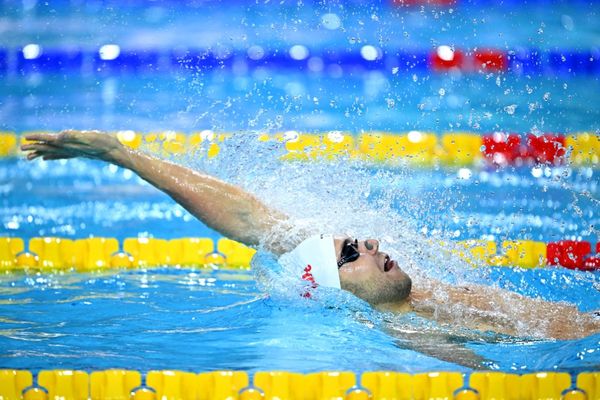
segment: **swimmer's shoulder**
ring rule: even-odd
[[[286,219],[274,224],[261,241],[261,247],[278,256],[280,256],[293,250],[303,241],[316,234],[312,226],[305,221]]]

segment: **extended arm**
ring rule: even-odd
[[[412,327],[408,329],[403,329],[400,327],[387,327],[386,331],[398,340],[395,342],[398,347],[418,352],[441,360],[450,362],[470,368],[477,369],[485,368],[485,363],[491,361],[478,354],[466,345],[472,339],[467,337],[462,337],[444,332],[431,330],[417,330]]]
[[[600,332],[600,322],[589,314],[579,312],[576,307],[563,303],[551,302],[528,297],[503,289],[480,285],[454,286],[437,281],[432,281],[424,288],[414,290],[411,294],[412,307],[418,313],[441,321],[466,324],[469,320],[468,327],[483,330],[488,330],[511,335],[545,337],[559,339],[573,339],[583,337]]]
[[[123,146],[117,139],[109,135],[94,131],[65,131],[58,134],[29,134],[26,139],[32,142],[22,146],[22,150],[29,152],[26,158],[30,160],[40,157],[47,160],[81,157],[96,159],[112,163],[135,172],[142,178],[168,195],[208,226],[228,237],[248,245],[257,245],[265,237],[275,224],[287,221],[287,216],[271,209],[250,193],[216,178]]]

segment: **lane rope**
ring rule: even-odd
[[[316,134],[289,131],[272,134],[257,134],[253,136],[257,142],[268,142],[285,150],[281,160],[294,161],[327,160],[345,158],[371,164],[393,166],[409,166],[429,168],[436,166],[466,167],[549,166],[590,166],[596,169],[600,164],[600,134],[591,132],[583,132],[571,134],[560,134],[522,135],[498,132],[483,134],[468,132],[458,132],[438,134],[430,132],[414,130],[400,133],[374,132],[355,134],[339,131],[333,131]],[[112,132],[123,144],[135,149],[139,149],[162,156],[173,156],[185,154],[204,155],[210,158],[218,157],[221,149],[234,134],[228,133],[216,133],[210,130],[188,133],[169,131],[154,133],[139,133],[129,130]],[[26,143],[24,137],[28,132],[18,135],[13,132],[0,132],[0,158],[18,157],[22,156],[18,145]]]
[[[50,271],[59,270],[91,271],[118,268],[183,267],[230,268],[246,269],[250,267],[250,262],[256,251],[238,242],[225,238],[220,238],[215,242],[209,238],[178,238],[169,240],[157,238],[126,238],[121,243],[115,238],[98,238],[72,239],[53,237],[35,237],[28,240],[10,237],[0,237],[0,271],[8,272],[34,270]],[[532,268],[554,266],[587,271],[600,270],[600,241],[593,248],[592,243],[585,241],[563,240],[549,243],[527,240],[505,240],[498,246],[495,241],[473,239],[451,242],[436,241],[443,251],[461,258],[474,267],[486,265],[493,266]]]
[[[93,73],[99,75],[106,75],[126,73],[153,72],[159,73],[181,71],[194,72],[238,68],[243,64],[248,69],[271,67],[280,70],[295,70],[319,73],[327,70],[329,66],[335,66],[338,71],[376,70],[387,71],[391,74],[423,72],[444,73],[511,73],[519,75],[596,76],[600,72],[600,51],[596,49],[587,50],[569,49],[542,51],[535,49],[519,48],[508,50],[486,47],[472,49],[441,45],[432,50],[426,49],[411,51],[381,48],[368,44],[358,50],[334,49],[310,49],[302,44],[303,52],[295,52],[296,45],[288,49],[261,49],[258,53],[251,48],[217,52],[191,49],[183,50],[133,49],[122,48],[116,44],[107,44],[95,49],[47,47],[32,42],[19,48],[0,48],[0,73],[9,75],[35,73]]]
[[[537,372],[520,374],[491,371],[476,371],[469,374],[451,371],[418,373],[412,374],[400,372],[382,371],[365,372],[358,374],[348,371],[333,371],[304,374],[285,371],[258,371],[252,377],[244,371],[218,371],[198,373],[172,370],[154,370],[143,374],[135,370],[115,369],[89,372],[78,370],[43,370],[38,372],[35,385],[32,371],[4,369],[0,371],[0,396],[6,399],[43,400],[58,398],[66,400],[111,398],[116,399],[149,400],[172,398],[185,400],[222,398],[247,400],[282,399],[310,399],[373,400],[393,398],[414,400],[421,399],[472,400],[481,399],[513,400],[517,399],[580,400],[597,398],[600,379],[600,372],[583,372],[572,376],[565,372]]]

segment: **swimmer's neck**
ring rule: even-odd
[[[376,305],[375,308],[381,311],[387,312],[400,313],[406,313],[414,311],[413,305],[409,295],[409,298],[403,300],[398,302],[386,303]]]
[[[431,290],[429,289],[420,290],[413,287],[408,297],[400,301],[375,305],[377,306],[374,307],[381,311],[385,311],[397,313],[403,313],[416,312],[421,315],[430,317],[432,313],[423,306],[432,296]]]

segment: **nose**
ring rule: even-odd
[[[364,241],[363,240],[363,245],[366,251],[365,252],[373,255],[377,253],[379,248],[379,241],[375,239],[368,239]]]

